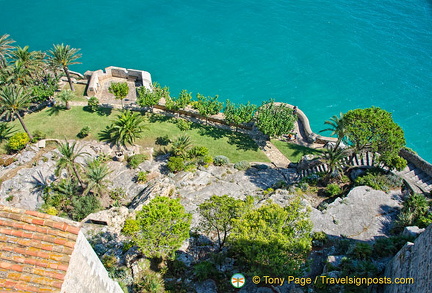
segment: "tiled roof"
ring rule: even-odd
[[[53,216],[37,212],[2,206],[0,204],[0,292],[60,292],[70,259],[79,231],[79,227],[77,223]]]

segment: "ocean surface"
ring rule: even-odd
[[[382,0],[378,1],[324,0],[190,0],[186,1],[172,0],[116,1],[112,0],[70,1],[10,1],[0,0],[0,34],[8,33],[20,46],[29,45],[32,50],[46,50],[56,43],[65,43],[82,50],[81,64],[72,66],[72,70],[81,71],[102,69],[110,65],[149,71],[155,81],[170,87],[172,95],[176,95],[183,89],[206,95],[219,95],[221,100],[229,99],[235,102],[252,102],[258,104],[270,98],[296,105],[309,116],[313,130],[317,132],[325,127],[323,122],[333,116],[350,109],[378,106],[392,112],[395,121],[402,126],[406,134],[407,144],[428,161],[432,161],[432,81],[432,0]]]

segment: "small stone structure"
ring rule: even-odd
[[[432,292],[432,225],[429,225],[427,229],[412,243],[408,242],[394,257],[388,264],[385,271],[385,276],[393,278],[414,278],[414,284],[394,284],[384,286],[384,293],[403,293]]]
[[[110,67],[105,68],[105,73],[103,70],[99,70],[92,72],[86,72],[84,76],[90,76],[90,79],[87,90],[87,96],[94,96],[98,97],[101,92],[103,84],[106,81],[113,78],[118,78],[126,80],[124,81],[134,82],[136,86],[144,86],[150,90],[152,82],[150,73],[146,71],[130,69],[127,69],[119,67],[110,66]]]

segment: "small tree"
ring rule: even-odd
[[[230,235],[229,242],[230,246],[245,270],[252,275],[282,275],[286,274],[297,276],[301,273],[301,269],[311,248],[311,233],[312,225],[308,217],[308,212],[302,205],[300,199],[296,199],[289,205],[284,208],[279,205],[270,202],[256,209],[251,210],[238,220],[235,221],[235,226]]]
[[[262,106],[257,110],[257,125],[259,130],[270,137],[276,137],[291,132],[294,126],[295,116],[292,109],[286,105],[282,104],[276,105],[273,100],[269,102],[264,102]]]
[[[121,100],[121,105],[124,110],[123,99],[126,98],[129,92],[129,88],[127,83],[125,82],[121,82],[117,83],[113,82],[110,86],[109,88],[109,92],[113,94],[117,100],[118,99]]]
[[[143,86],[138,89],[138,96],[137,100],[138,104],[142,107],[147,107],[151,109],[152,112],[154,107],[154,106],[158,104],[162,97],[166,100],[169,100],[169,90],[166,86],[162,88],[157,82],[153,83],[151,90]]]
[[[75,94],[71,90],[65,89],[67,90],[62,90],[57,96],[57,98],[61,100],[61,101],[65,103],[65,108],[70,111],[71,107],[69,102],[75,98]]]
[[[228,123],[237,125],[250,122],[253,118],[257,107],[249,102],[246,104],[241,104],[237,105],[233,103],[232,104],[230,100],[227,100],[225,104],[224,115],[225,115],[225,119]]]
[[[137,244],[142,252],[149,258],[173,258],[174,253],[189,236],[189,231],[192,218],[191,214],[186,213],[184,208],[180,203],[180,199],[171,199],[167,197],[155,197],[149,204],[144,206],[142,210],[137,213],[136,220],[127,220],[128,226],[123,229],[132,237],[133,241]]]
[[[81,49],[72,48],[68,45],[60,44],[56,44],[58,45],[53,45],[53,50],[48,51],[49,57],[49,61],[52,67],[62,68],[65,73],[68,79],[69,84],[72,91],[74,91],[74,87],[71,79],[69,70],[68,66],[75,64],[80,64],[74,60],[79,59],[82,55],[78,53]]]
[[[356,154],[364,150],[370,150],[379,154],[379,161],[391,168],[402,169],[406,166],[406,161],[398,155],[401,148],[405,146],[405,141],[403,129],[393,121],[391,113],[377,107],[370,107],[372,108],[349,110],[343,117],[343,123],[346,131],[345,134],[347,143],[353,148]]]
[[[199,113],[206,118],[206,123],[208,122],[208,118],[209,116],[218,114],[222,109],[223,107],[223,103],[218,101],[218,97],[217,95],[213,97],[206,97],[198,93],[197,98],[198,102],[197,107]]]
[[[190,103],[192,99],[191,93],[190,93],[186,90],[182,90],[178,97],[176,98],[169,98],[171,97],[166,98],[166,105],[167,109],[172,111],[176,111],[180,109],[184,109]]]
[[[201,223],[201,227],[205,233],[209,234],[216,231],[219,250],[221,250],[225,244],[228,236],[234,226],[234,220],[240,218],[253,203],[253,199],[249,197],[244,201],[227,196],[229,195],[218,196],[214,195],[203,203],[199,205],[199,211],[204,220]]]

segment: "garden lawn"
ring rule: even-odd
[[[145,147],[155,147],[157,150],[165,147],[155,145],[155,138],[166,135],[171,139],[183,134],[190,135],[193,145],[204,146],[208,148],[211,156],[221,155],[225,155],[233,162],[243,161],[241,160],[260,162],[270,162],[266,156],[249,136],[238,133],[199,124],[193,124],[193,127],[187,131],[180,131],[176,125],[172,123],[173,119],[160,115],[154,115],[153,118],[147,119],[146,125],[148,129],[144,130],[142,138],[138,139],[136,143]],[[83,107],[73,107],[69,110],[54,108],[47,108],[35,113],[25,115],[24,120],[30,132],[38,130],[47,134],[47,138],[65,139],[75,139],[79,140],[76,136],[81,129],[86,126],[90,127],[90,135],[83,140],[98,140],[98,133],[113,122],[119,112],[118,110],[103,109],[104,113],[92,113],[84,110]],[[23,131],[21,126],[17,120],[12,122],[16,127],[19,132]]]
[[[83,84],[74,84],[75,93],[75,97],[71,100],[74,101],[88,101],[86,100],[88,99],[84,98],[87,85]],[[68,83],[66,83],[66,85],[62,88],[70,90],[70,87]]]
[[[311,154],[313,155],[317,155],[321,153],[321,151],[303,146],[278,140],[274,139],[270,141],[280,150],[278,151],[282,152],[291,162],[295,163],[299,162],[301,158],[305,155]]]

